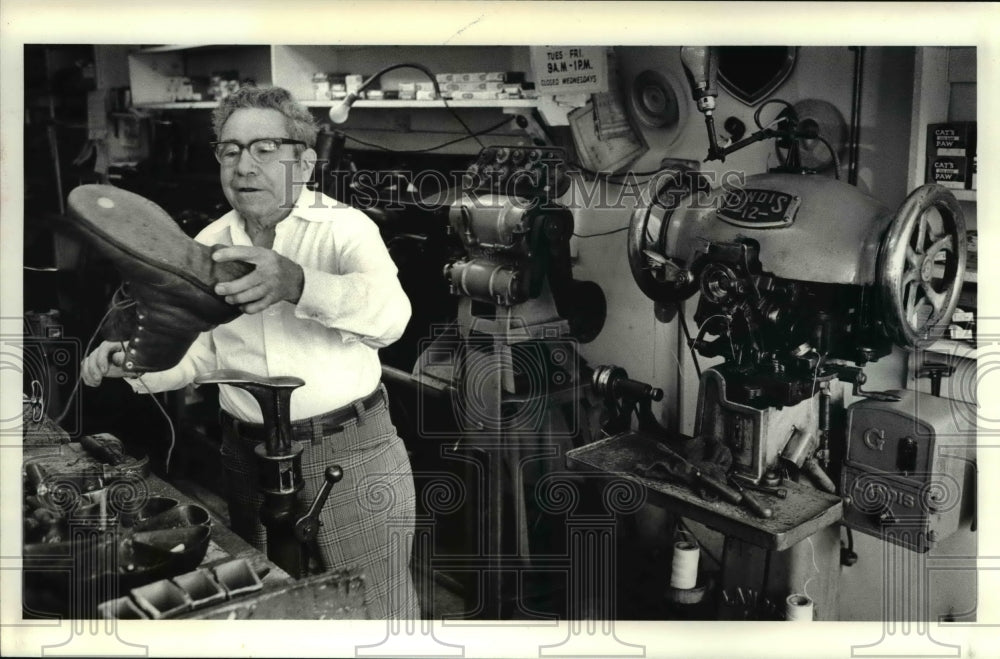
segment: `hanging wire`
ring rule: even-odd
[[[683,310],[683,306],[679,301],[677,304],[678,317],[683,331],[685,335],[689,350],[695,369],[697,375],[700,380],[702,374],[697,356],[691,338]]]
[[[457,143],[492,132],[502,127],[510,122],[509,118],[477,133],[456,138],[434,146],[420,149],[408,150],[404,150],[396,149],[372,142],[367,141],[344,133],[346,138],[354,142],[373,148],[392,153],[421,153],[432,152]],[[482,147],[482,142],[479,142]]]
[[[486,146],[479,140],[478,135],[474,133],[456,111],[443,96],[436,76],[426,67],[421,64],[411,62],[391,65],[377,72],[362,85],[360,89],[364,90],[374,81],[380,79],[382,75],[395,70],[403,68],[411,68],[420,71],[428,78],[432,85],[437,98],[441,100],[444,106],[472,138],[476,139],[482,149]]]
[[[766,100],[758,106],[753,115],[754,121],[759,130],[766,128],[760,122],[760,116],[763,109],[771,104],[779,104],[784,106],[789,111],[794,113],[794,106],[790,103],[782,99],[775,99]],[[770,122],[767,127],[772,126],[785,119],[786,119],[781,112],[775,119]]]
[[[628,230],[630,226],[627,226],[603,232],[596,233],[592,234],[581,234],[573,233],[573,236],[584,239],[610,235],[622,232]]]
[[[112,301],[88,341],[83,352],[85,356],[89,354],[94,341],[112,312],[129,308],[135,305],[137,301],[127,298],[124,289],[124,285],[120,285],[113,295]],[[149,387],[143,382],[140,375],[139,381],[149,394],[167,421],[171,436],[166,461],[166,472],[169,473],[171,459],[176,440],[176,432],[169,415],[156,397],[149,391]],[[56,425],[60,424],[69,410],[75,397],[83,378],[82,368],[62,412],[53,420]],[[124,342],[120,342],[123,352],[127,349]]]
[[[170,441],[165,462],[165,472],[169,475],[172,456],[176,441],[176,432],[172,421],[169,415],[154,393],[150,389],[143,380],[141,374],[137,379],[142,386],[146,389],[147,393],[156,405],[167,422],[170,433]],[[125,350],[125,344],[121,343],[123,351]]]
[[[808,590],[808,586],[820,572],[819,568],[816,561],[815,548],[813,542],[812,537],[807,537],[811,551],[812,563],[815,572],[806,581],[803,586],[803,594],[808,598],[812,599],[809,595]]]
[[[135,301],[125,298],[123,285],[120,285],[113,295],[112,301],[104,315],[99,321],[95,330],[92,334],[85,347],[83,353],[85,356],[89,353],[94,340],[113,311],[125,309],[135,305]],[[83,377],[82,368],[80,373],[69,396],[62,412],[53,420],[57,425],[62,422],[69,410]]]
[[[594,178],[601,178],[605,179],[616,178],[621,178],[629,176],[638,177],[650,177],[649,181],[656,175],[664,171],[673,171],[675,167],[663,167],[653,170],[642,172],[637,172],[630,170],[618,173],[599,171],[592,170],[577,162],[566,163],[582,173],[589,175]]]
[[[827,139],[821,136],[817,136],[817,139],[825,145],[832,156],[835,178],[840,181],[840,161],[835,149]]]

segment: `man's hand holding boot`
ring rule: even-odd
[[[218,262],[233,261],[241,261],[253,264],[255,268],[252,272],[238,279],[216,285],[215,290],[216,294],[224,296],[229,304],[238,305],[243,312],[249,314],[257,313],[282,300],[297,303],[301,296],[304,282],[304,275],[301,266],[272,250],[260,247],[232,246],[216,250],[213,254],[213,259]]]

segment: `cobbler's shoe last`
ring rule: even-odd
[[[163,209],[151,201],[133,193],[109,185],[84,185],[73,189],[68,198],[69,207],[76,220],[73,224],[88,241],[110,259],[128,285],[128,295],[135,300],[134,329],[128,339],[128,349],[124,365],[127,374],[165,370],[177,364],[200,333],[235,319],[242,312],[213,292],[216,284],[240,278],[253,270],[253,266],[243,262],[214,262],[211,257],[214,248],[199,243],[188,237]]]

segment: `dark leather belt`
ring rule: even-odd
[[[346,424],[355,419],[362,423],[362,414],[385,401],[384,388],[380,385],[376,390],[369,395],[350,404],[324,414],[293,422],[292,427],[293,439],[300,441],[312,441],[318,444],[321,436],[340,431]],[[239,420],[223,410],[220,415],[223,424],[232,428],[239,437],[255,442],[265,442],[265,428],[263,424],[252,423]]]

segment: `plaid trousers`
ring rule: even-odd
[[[301,461],[304,485],[299,498],[303,512],[324,483],[324,470],[331,465],[340,465],[345,476],[334,486],[319,516],[322,523],[313,549],[322,569],[358,568],[365,573],[366,600],[370,616],[377,619],[393,618],[410,619],[421,617],[410,570],[415,514],[415,497],[412,473],[404,445],[390,419],[384,387],[383,400],[342,426],[329,428],[318,422],[312,424],[311,436],[296,435],[295,439],[303,448]],[[258,477],[254,452],[255,442],[238,436],[229,423],[223,423],[222,462],[227,484],[226,490],[232,529],[257,549],[266,552],[266,531],[257,517],[263,498],[258,489]]]

